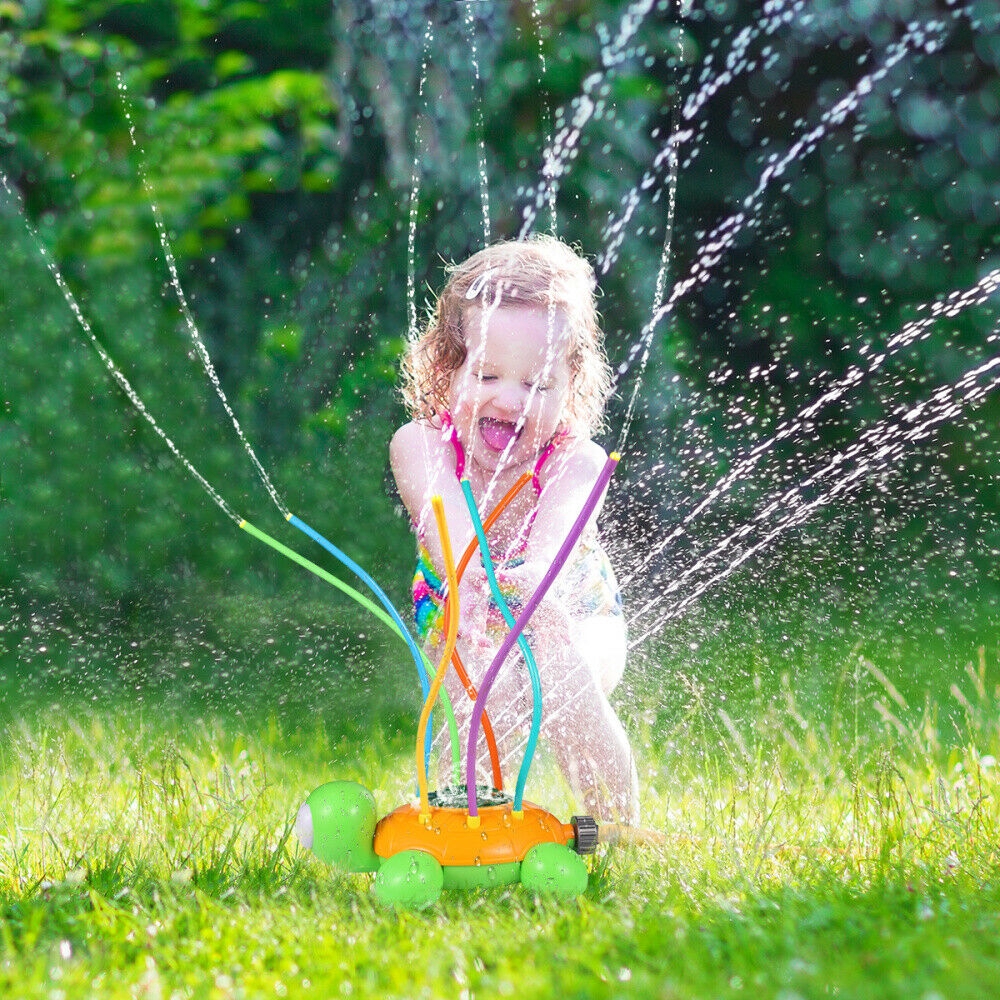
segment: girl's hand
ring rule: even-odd
[[[518,566],[511,568],[504,568],[498,571],[497,575],[502,587],[505,583],[512,585],[515,589],[522,605],[528,601],[534,593],[548,569],[547,565],[539,560],[530,560]]]
[[[460,611],[459,634],[464,639],[479,645],[487,640],[487,618],[490,596],[488,583],[485,572],[481,566],[469,564],[459,585],[459,605]]]

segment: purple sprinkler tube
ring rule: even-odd
[[[505,637],[481,683],[472,713],[467,751],[466,778],[469,817],[478,823],[478,815],[475,776],[476,749],[481,721],[490,691],[501,668],[514,645],[570,555],[593,512],[599,503],[620,459],[620,455],[614,451],[608,458],[583,506],[551,564],[531,597],[524,606],[514,625]]]

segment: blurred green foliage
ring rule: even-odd
[[[403,581],[410,554],[406,525],[386,493],[386,442],[403,415],[394,391],[396,364],[411,323],[408,280],[418,316],[442,280],[441,264],[478,248],[484,240],[481,159],[487,164],[491,239],[516,235],[536,194],[545,139],[578,110],[587,79],[604,65],[607,85],[562,178],[556,204],[557,231],[596,258],[608,244],[607,219],[618,215],[705,77],[699,66],[720,74],[740,32],[758,23],[756,5],[696,4],[679,19],[673,3],[657,3],[617,62],[607,59],[628,4],[621,0],[463,5],[443,2],[152,0],[0,3],[0,168],[15,194],[0,201],[3,279],[0,290],[0,582],[89,596],[131,594],[187,576],[272,586],[293,573],[233,530],[110,380],[45,265],[57,267],[97,336],[179,448],[236,509],[272,534],[283,531],[195,356],[154,222],[161,213],[183,291],[238,417],[287,503],[384,580]],[[670,388],[677,372],[690,384],[737,397],[752,367],[775,364],[762,414],[818,371],[843,371],[863,344],[886,339],[914,309],[997,265],[1000,93],[990,11],[947,24],[933,59],[919,50],[861,103],[856,124],[834,130],[769,193],[759,220],[655,336],[636,435],[677,434],[687,420]],[[761,70],[736,75],[694,123],[700,155],[682,163],[671,278],[687,273],[712,227],[732,213],[774,156],[878,61],[905,18],[812,0],[808,14],[763,37]],[[613,360],[622,360],[650,315],[668,208],[666,196],[637,206],[616,264],[602,278],[602,308]],[[979,355],[986,321],[977,314],[919,345],[911,382],[947,380]],[[714,434],[720,448],[744,441],[736,421]],[[935,4],[911,0],[906,16],[934,18]],[[737,377],[712,381],[722,365]],[[545,207],[536,228],[552,224]]]

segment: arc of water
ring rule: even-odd
[[[477,135],[477,147],[480,184],[480,196],[483,221],[483,233],[484,245],[488,244],[491,239],[489,188],[485,142],[485,129],[482,105],[481,81],[472,3],[465,3],[465,24],[468,31],[470,50],[470,55],[474,73],[472,83],[475,112],[475,127]]]
[[[906,324],[888,340],[884,349],[873,356],[867,368],[856,364],[792,418],[781,425],[771,436],[755,445],[744,457],[735,462],[729,471],[674,528],[650,549],[627,575],[622,578],[621,585],[625,587],[644,571],[666,548],[686,533],[689,526],[697,517],[728,492],[731,487],[746,478],[763,458],[779,443],[804,430],[823,408],[843,397],[848,391],[875,373],[892,356],[925,336],[931,326],[943,317],[954,318],[967,309],[983,304],[1000,291],[1000,267],[989,272],[967,289],[953,291],[943,300],[919,307],[926,315]]]
[[[749,55],[750,45],[761,36],[770,37],[802,15],[805,5],[803,0],[772,0],[764,4],[763,19],[757,24],[745,27],[736,36],[730,49],[726,54],[724,67],[713,79],[714,53],[708,52],[702,64],[698,89],[688,96],[683,108],[683,118],[691,121],[716,93],[742,75],[754,71],[768,56],[769,50],[765,49],[756,60]],[[621,215],[609,220],[603,231],[605,249],[599,258],[601,273],[607,273],[616,261],[627,225],[640,203],[638,191],[651,189],[656,183],[658,172],[671,157],[678,155],[681,145],[704,134],[704,129],[689,128],[672,135],[659,151],[637,186],[623,197]],[[946,22],[932,19],[923,25],[913,21],[907,28],[917,33],[917,42],[924,44],[929,54],[937,48],[937,41],[921,37],[923,31],[940,34],[947,31]],[[957,7],[951,12],[954,18],[969,15],[965,9]],[[698,147],[696,143],[687,163],[697,155]],[[955,6],[958,0],[949,0],[950,5]]]
[[[0,181],[6,193],[19,207],[24,217],[27,230],[39,254],[56,283],[78,324],[115,382],[125,394],[135,409],[146,421],[169,450],[226,516],[239,525],[242,520],[208,481],[182,453],[174,442],[159,425],[125,375],[115,363],[98,339],[61,272],[42,241],[37,230],[29,223],[19,196],[14,190],[5,174],[0,171]]]
[[[539,71],[536,81],[539,92],[542,92],[542,83],[547,70],[542,34],[541,12],[537,0],[532,1],[532,17],[534,22],[538,46]],[[545,137],[543,149],[543,163],[542,167],[543,177],[547,179],[550,175],[552,170],[551,156],[552,124],[551,108],[546,97],[543,104],[543,114]],[[558,224],[556,197],[556,191],[549,185],[547,198],[550,217],[550,226],[553,233],[557,232]]]
[[[198,329],[179,279],[174,256],[160,211],[143,165],[144,153],[138,143],[135,126],[129,104],[129,97],[122,72],[117,69],[116,74],[118,90],[122,101],[132,147],[139,155],[138,172],[144,189],[150,200],[151,211],[170,276],[170,282],[178,301],[185,324],[205,372],[257,474],[271,499],[286,519],[290,512],[282,500],[244,432],[229,402]]]
[[[490,294],[488,279],[492,272],[488,272],[482,276],[480,288],[476,282],[470,287],[467,297],[478,297],[478,308],[481,314],[480,318],[481,330],[485,332],[493,316],[502,305],[504,290],[502,281],[498,282]],[[550,305],[546,335],[547,356],[545,366],[540,374],[541,378],[533,384],[528,393],[523,410],[515,424],[516,432],[523,428],[528,413],[542,382],[547,375],[555,359],[550,349],[555,337],[556,312],[554,306]],[[501,473],[517,441],[516,433],[500,454],[497,465],[483,491],[482,502],[484,509],[490,507],[492,498],[499,485]],[[455,436],[449,420],[442,429],[446,440],[450,438],[457,448],[457,436]],[[473,402],[472,424],[478,419],[480,400],[478,390]],[[481,363],[481,355],[472,354],[468,361],[474,366]],[[540,448],[545,442],[539,441],[534,444]],[[429,466],[432,462],[429,456],[425,459]]]
[[[419,196],[421,180],[420,162],[418,149],[419,143],[419,125],[425,109],[424,104],[427,70],[430,57],[430,48],[434,39],[433,21],[428,19],[424,31],[418,97],[421,108],[421,116],[417,121],[414,142],[414,154],[411,178],[407,248],[407,288],[408,340],[411,346],[420,336],[416,302],[416,237],[419,209]],[[439,463],[424,445],[424,464],[429,468]],[[448,426],[441,428],[445,440],[448,435]]]
[[[517,436],[524,425],[542,385],[546,383],[557,360],[555,342],[559,312],[555,303],[551,298],[548,304],[544,364],[536,379],[528,390],[521,413],[515,423],[515,435],[502,453],[501,461],[494,470],[484,492],[484,508],[488,505],[489,499],[499,485],[503,464],[517,440]],[[538,438],[532,442],[537,457],[532,476],[539,497],[542,489],[537,473],[544,461],[552,454],[559,439],[558,435],[546,442]],[[512,537],[501,559],[507,560],[527,543],[533,519],[529,511],[524,517],[517,531]]]
[[[263,541],[341,590],[398,632],[397,624],[361,594],[309,561],[276,542],[236,513],[218,492],[183,453],[155,419],[127,377],[116,364],[96,336],[82,309],[38,234],[37,230],[26,221],[25,224],[39,254],[56,283],[79,326],[115,382],[125,394],[135,409],[146,421],[174,456],[224,514],[239,527]],[[0,171],[0,184],[11,199],[19,204],[19,198],[5,174]]]
[[[609,72],[625,58],[626,48],[654,4],[656,0],[635,0],[625,11],[619,23],[617,35],[613,41],[606,37],[602,46],[602,69],[590,74],[583,82],[582,91],[570,104],[571,118],[556,133],[543,151],[543,178],[534,193],[534,200],[528,203],[523,210],[523,222],[517,238],[524,240],[533,229],[539,211],[556,197],[559,185],[579,140],[583,130],[597,112],[600,105],[599,90]],[[561,107],[556,116],[557,122],[566,122],[566,109]]]
[[[116,71],[118,89],[124,105],[131,143],[140,158],[138,170],[144,189],[149,197],[152,213],[175,293],[188,331],[195,346],[203,367],[244,449],[251,460],[267,492],[286,520],[314,539],[364,582],[389,611],[394,628],[398,625],[401,637],[406,641],[414,661],[425,697],[430,683],[423,657],[399,615],[383,591],[365,571],[342,551],[294,515],[282,500],[242,428],[226,396],[213,363],[199,332],[178,275],[175,258],[155,196],[142,164],[144,153],[139,144],[131,112],[128,106],[128,93],[121,71]],[[458,755],[457,730],[453,742],[453,752]],[[427,754],[429,758],[431,732],[428,732]],[[449,721],[454,724],[453,717],[449,716]]]
[[[0,172],[0,183],[9,197],[19,205],[28,231],[41,257],[82,330],[113,378],[132,404],[176,458],[226,516],[240,527],[339,589],[385,622],[406,641],[412,652],[422,685],[430,687],[423,656],[417,649],[397,612],[393,609],[394,618],[386,615],[356,590],[274,540],[236,513],[159,425],[137,392],[97,338],[83,311],[34,227],[28,223],[23,207],[4,173]],[[170,269],[173,284],[180,300],[185,319],[207,365],[206,369],[246,450],[253,460],[272,499],[290,522],[295,517],[285,508],[244,434],[226,398],[188,307],[178,276],[162,220],[156,209],[157,226]],[[306,530],[368,585],[381,600],[385,595],[364,571],[312,529]],[[458,733],[450,703],[445,692],[444,699],[453,741],[453,753],[458,764]],[[296,518],[296,527],[309,528]],[[129,127],[134,139],[130,117]]]
[[[632,649],[657,633],[666,622],[678,616],[707,590],[728,576],[782,533],[803,522],[817,509],[859,487],[868,472],[903,455],[908,444],[925,437],[938,425],[961,414],[966,407],[982,400],[1000,385],[1000,357],[990,359],[964,375],[954,384],[940,387],[927,399],[897,413],[895,418],[879,422],[866,430],[855,443],[832,457],[809,478],[770,501],[748,523],[719,543],[693,566],[674,580],[657,599],[640,608],[633,622],[655,609],[665,597],[681,588],[712,559],[719,557],[734,543],[749,535],[755,526],[768,520],[778,511],[782,514],[775,526],[760,540],[742,551],[665,613],[660,616],[628,645]],[[831,475],[840,473],[851,461],[857,463],[827,490],[809,501],[801,500],[805,491]],[[997,373],[983,385],[978,380],[991,373]]]
[[[760,22],[745,27],[735,35],[732,46],[726,55],[724,68],[712,79],[714,56],[710,51],[703,62],[699,90],[689,96],[684,107],[684,118],[691,119],[717,93],[744,72],[751,72],[757,68],[757,62],[749,58],[748,53],[753,42],[762,35],[771,36],[779,29],[792,23],[803,13],[805,6],[804,0],[768,0],[763,6],[763,17]]]
[[[674,153],[668,158],[668,209],[664,242],[655,287],[652,314],[658,312],[662,305],[666,289],[667,274],[672,255],[672,246],[676,207],[676,199],[679,169],[679,159],[676,153],[676,143],[672,141],[668,144]],[[645,346],[638,375],[634,381],[632,393],[623,420],[618,441],[618,451],[622,450],[629,433],[635,407],[652,346],[652,337]],[[680,120],[679,116],[680,88],[676,87],[671,112],[671,140],[675,139],[678,133]]]
[[[584,81],[582,93],[569,105],[574,112],[568,125],[564,125],[543,150],[543,181],[536,193],[534,204],[526,206],[519,238],[524,238],[533,227],[537,214],[547,197],[553,203],[562,176],[583,129],[596,112],[598,106],[593,96],[604,81],[607,71],[619,65],[625,57],[626,47],[653,6],[641,0],[629,7],[623,16],[616,39],[612,42],[605,33],[602,42],[603,70],[590,75]],[[725,69],[712,81],[713,56],[710,52],[703,63],[699,90],[686,101],[683,116],[690,120],[713,95],[739,75],[756,69],[757,62],[746,57],[751,44],[761,35],[769,36],[795,20],[804,7],[804,0],[767,0],[762,21],[739,32],[727,57]],[[606,273],[614,262],[624,235],[624,229],[639,203],[637,191],[647,189],[656,183],[656,174],[665,162],[676,156],[680,145],[696,135],[691,128],[676,133],[660,153],[637,187],[623,199],[624,211],[622,218],[609,220],[604,232],[607,250],[598,258],[602,273]],[[684,0],[678,0],[678,19],[687,15],[690,7]],[[565,122],[566,112],[561,108],[558,116]]]
[[[418,337],[418,325],[416,304],[415,273],[416,233],[418,218],[420,179],[419,160],[417,149],[419,145],[419,126],[421,118],[418,116],[415,133],[413,166],[411,177],[407,247],[407,288],[408,336],[411,342]],[[434,38],[432,22],[429,18],[425,28],[421,61],[421,69],[418,90],[418,102],[423,106],[430,46]]]
[[[792,162],[812,152],[831,126],[842,124],[859,105],[862,99],[918,44],[926,42],[927,33],[944,29],[944,22],[934,21],[910,26],[898,42],[888,47],[885,60],[878,68],[860,79],[851,90],[822,115],[818,123],[799,137],[783,155],[773,154],[761,175],[754,190],[744,198],[741,208],[719,223],[708,236],[686,277],[675,284],[669,297],[644,326],[638,339],[631,347],[624,361],[619,364],[614,381],[616,385],[645,350],[661,320],[671,313],[680,299],[695,287],[708,280],[717,265],[735,243],[737,237],[747,225],[756,224],[755,215],[763,203],[763,196],[771,182],[782,176]]]
[[[713,80],[714,53],[709,52],[703,60],[698,90],[688,96],[681,110],[679,103],[684,81],[680,81],[677,86],[675,115],[691,121],[706,103],[725,85],[757,68],[758,62],[748,57],[750,46],[760,36],[771,37],[778,29],[791,23],[804,6],[803,0],[795,0],[790,4],[783,0],[776,0],[765,5],[763,20],[746,27],[737,34],[725,60],[725,68]],[[621,215],[609,219],[603,230],[605,249],[599,256],[598,263],[602,274],[608,273],[616,261],[626,233],[626,228],[641,201],[639,193],[655,186],[659,172],[665,165],[678,160],[682,145],[698,135],[692,127],[681,130],[676,119],[667,141],[659,151],[637,185],[623,197]],[[678,12],[678,21],[684,16],[683,5]]]

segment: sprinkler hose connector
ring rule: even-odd
[[[570,820],[575,833],[574,842],[574,848],[577,854],[581,855],[594,853],[598,843],[598,825],[594,818],[588,815],[574,816]]]

